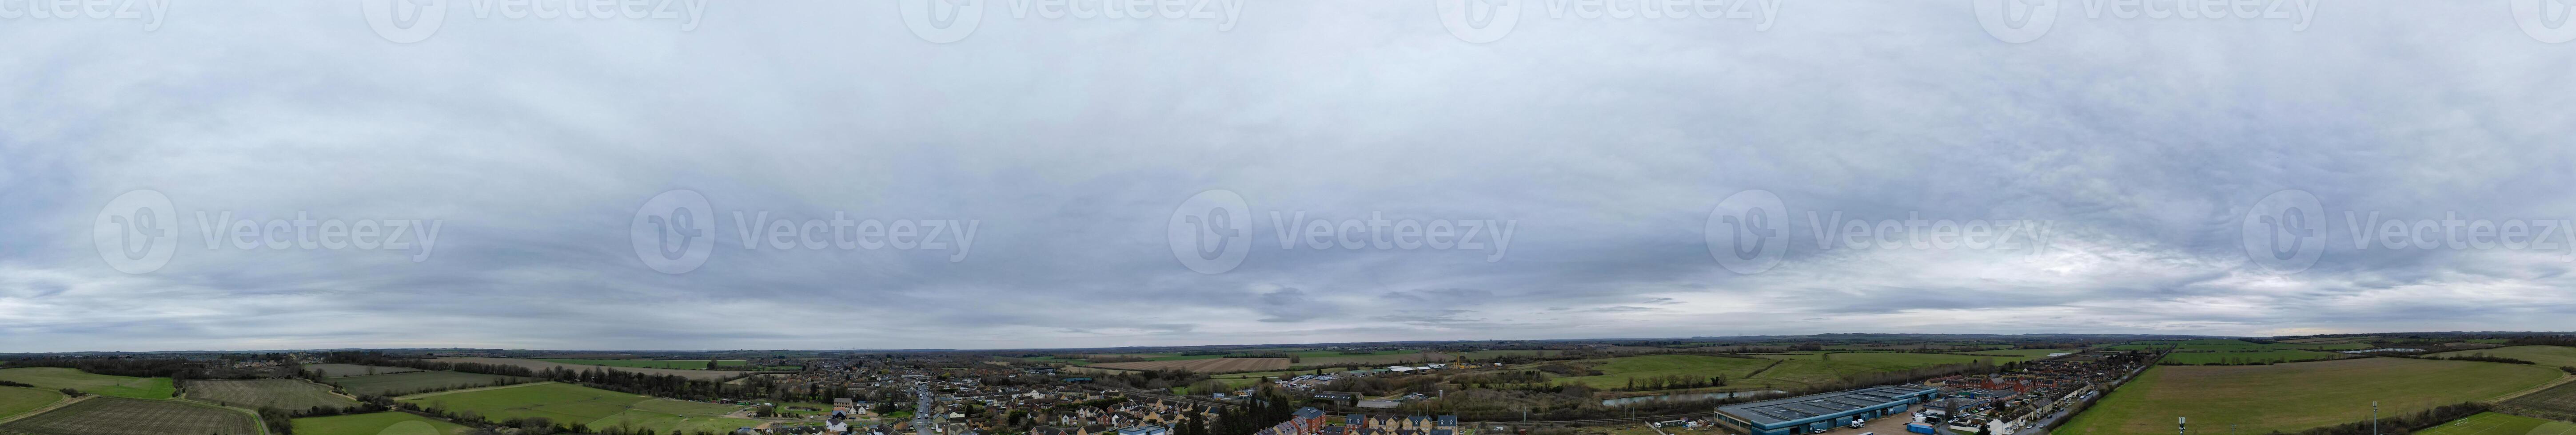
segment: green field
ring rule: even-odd
[[[0,419],[4,419],[53,404],[66,398],[62,394],[51,390],[15,387],[0,387]]]
[[[2172,433],[2176,416],[2187,416],[2196,428],[2235,426],[2241,433],[2290,432],[2353,421],[2376,400],[2385,416],[2420,412],[2436,406],[2492,399],[2557,379],[2563,374],[2555,369],[2528,365],[2396,358],[2361,358],[2355,359],[2254,366],[2155,366],[2051,433],[2073,435]]]
[[[2505,404],[2566,414],[2576,414],[2576,383],[2566,383],[2511,399]]]
[[[744,408],[737,406],[656,398],[559,383],[540,383],[492,389],[428,394],[399,400],[457,412],[474,412],[494,421],[515,418],[545,418],[560,423],[580,422],[596,429],[627,427],[649,428],[659,432],[678,430],[686,432],[727,432],[739,427],[757,425],[760,421],[719,417]]]
[[[2481,355],[2525,360],[2549,367],[2576,366],[2576,348],[2557,346],[2515,346],[2476,350],[2448,352],[2427,355],[2433,357],[2447,357]]]
[[[2215,363],[2222,364],[2245,364],[2257,362],[2270,363],[2279,363],[2324,360],[2347,358],[2352,356],[2340,353],[2293,349],[2281,349],[2279,350],[2207,352],[2173,352],[2158,360],[2160,364],[2202,365]]]
[[[1728,383],[1719,390],[1741,390],[1799,388],[1838,382],[1854,375],[1945,365],[1987,361],[1995,364],[2032,359],[2024,356],[1991,356],[1915,353],[1803,353],[1754,355],[1760,358],[1739,358],[1693,355],[1654,355],[1584,360],[1574,362],[1601,371],[1602,375],[1558,378],[1558,382],[1580,382],[1596,388],[1611,389],[1627,387],[1631,379],[1644,380],[1669,376],[1705,377],[1724,376]],[[1557,363],[1534,363],[1514,367],[1518,369],[1534,368]]]
[[[2413,432],[2424,435],[2576,435],[2576,424],[2489,412],[2475,415],[2450,422],[2435,427]]]
[[[2196,339],[2189,340],[2142,341],[2106,346],[2109,350],[2152,350],[2170,348],[2181,350],[2236,351],[2251,351],[2297,349],[2320,350],[2355,350],[2372,348],[2368,343],[2280,343],[2260,344],[2232,339]]]
[[[1596,362],[1590,366],[1603,375],[1560,378],[1559,382],[1584,384],[1597,388],[1622,388],[1632,379],[1678,376],[1701,377],[1724,376],[1730,380],[1742,379],[1748,374],[1774,363],[1761,359],[1718,357],[1694,355],[1650,355],[1646,356],[1611,358],[1585,361]]]
[[[250,409],[273,407],[285,410],[302,410],[316,407],[333,408],[355,407],[359,403],[352,399],[332,394],[330,387],[296,379],[265,379],[261,380],[192,380],[187,383],[186,398],[239,408]]]
[[[0,435],[165,435],[172,434],[257,435],[262,433],[251,414],[241,411],[177,400],[151,400],[110,397],[94,397],[65,407],[0,425]]]
[[[533,359],[533,360],[567,364],[607,366],[612,367],[647,368],[697,370],[708,370],[708,360],[654,360],[638,359],[616,360],[590,359]],[[744,366],[748,360],[716,360],[719,368]]]
[[[2072,353],[2078,351],[2074,349],[1992,349],[1987,350],[1964,352],[1957,352],[1963,355],[1996,356],[2009,356],[2033,359],[2044,358],[2051,354],[2062,353]]]
[[[467,427],[403,412],[378,412],[376,413],[295,419],[292,423],[295,435],[461,435],[472,431]]]
[[[480,387],[515,381],[532,381],[530,379],[498,375],[477,374],[448,371],[434,371],[347,377],[328,379],[332,383],[338,385],[348,394],[360,396],[393,396],[454,389]]]
[[[327,377],[339,377],[418,372],[423,370],[410,368],[371,366],[348,364],[312,364],[302,366],[303,370],[320,372]]]
[[[86,393],[108,396],[150,399],[166,399],[172,397],[176,390],[170,378],[140,378],[92,374],[68,368],[34,367],[0,370],[0,380],[19,382],[47,389],[73,388]]]

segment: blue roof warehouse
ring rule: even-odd
[[[1718,418],[1746,430],[1752,435],[1779,435],[1823,432],[1856,419],[1866,419],[1904,413],[1910,405],[1938,396],[1939,389],[1921,386],[1901,385],[1876,387],[1739,404],[1719,407]]]

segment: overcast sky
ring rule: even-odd
[[[2158,1],[2132,14],[2105,3],[2037,1],[2041,15],[2017,22],[1967,0],[1706,2],[1709,11],[1533,0],[1180,0],[1143,18],[1086,0],[1064,4],[980,0],[961,10],[942,0],[636,2],[632,15],[529,11],[473,1],[109,1],[89,15],[0,0],[0,248],[0,352],[451,346],[548,349],[1005,348],[1409,340],[1658,337],[1848,332],[2282,334],[2433,330],[2576,330],[2576,248],[2562,220],[2576,219],[2576,41],[2564,7],[2549,1],[2257,2],[2215,18]],[[2524,230],[2537,244],[2473,239],[2476,220]]]

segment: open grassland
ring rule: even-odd
[[[2196,428],[2233,426],[2244,433],[2289,432],[2355,421],[2363,416],[2375,401],[2384,415],[2411,414],[2444,405],[2492,399],[2556,379],[2563,375],[2555,369],[2517,364],[2389,358],[2354,359],[2255,366],[2155,366],[2052,433],[2074,435],[2171,433],[2176,416],[2188,416]]]
[[[1838,382],[1859,375],[1944,365],[1986,362],[1995,364],[2032,359],[2024,356],[1992,356],[1914,353],[1806,353],[1759,355],[1755,359],[1696,355],[1654,355],[1583,360],[1572,363],[1601,371],[1602,375],[1557,378],[1558,382],[1582,383],[1597,388],[1626,388],[1632,379],[1642,381],[1667,377],[1704,378],[1723,376],[1728,383],[1719,390],[1756,390],[1801,388]],[[1515,366],[1514,369],[1532,369],[1560,363],[1544,362]]]
[[[2481,355],[2516,359],[2530,361],[2547,367],[2576,366],[2576,347],[2550,346],[2514,346],[2486,349],[2438,353],[2429,355],[2433,357],[2448,357]]]
[[[2506,401],[2507,405],[2531,408],[2563,414],[2576,415],[2576,382],[2571,382],[2528,394]]]
[[[2051,354],[2066,353],[2075,353],[2076,349],[1993,349],[1988,350],[1957,352],[1957,354],[1983,356],[1995,356],[2018,357],[2032,359],[2044,358]]]
[[[399,400],[457,412],[472,411],[494,421],[515,418],[545,418],[558,423],[579,422],[595,429],[622,427],[645,428],[660,432],[680,431],[685,432],[726,432],[739,427],[758,425],[760,421],[720,417],[744,407],[656,398],[558,383],[542,383],[500,388],[423,395]]]
[[[664,360],[630,359],[534,359],[533,360],[566,364],[608,366],[612,367],[693,370],[709,370],[709,360]],[[716,360],[716,367],[739,367],[745,364],[747,360]]]
[[[64,395],[55,391],[31,388],[11,387],[0,387],[0,420],[1,420],[47,406],[65,399]]]
[[[1683,377],[1704,378],[1723,376],[1731,380],[1743,379],[1749,374],[1775,364],[1772,360],[1691,355],[1652,355],[1589,360],[1592,369],[1601,371],[1603,375],[1560,378],[1559,383],[1580,383],[1596,388],[1619,388],[1627,386],[1632,378],[1638,380],[1665,377]]]
[[[47,412],[0,425],[0,435],[168,435],[172,434],[257,435],[262,433],[249,413],[214,406],[174,400],[149,400],[112,397],[95,397]]]
[[[47,389],[73,388],[86,393],[108,396],[150,399],[164,399],[172,397],[176,390],[170,378],[140,378],[92,374],[69,368],[33,367],[0,370],[0,380],[19,382]]]
[[[2422,435],[2576,435],[2576,424],[2512,415],[2489,412],[2475,415],[2450,422],[2435,427],[2413,432]]]
[[[433,371],[336,378],[328,380],[341,387],[344,392],[353,395],[394,396],[455,389],[480,387],[531,381],[532,379],[498,375],[478,374],[447,371]]]
[[[2328,360],[2358,357],[2340,353],[2293,349],[2282,349],[2278,350],[2202,352],[2172,352],[2159,360],[2159,364],[2181,364],[2188,365],[2219,364],[2281,363],[2294,362]]]
[[[327,377],[339,377],[418,372],[423,370],[410,368],[371,366],[348,364],[313,364],[302,366],[304,370],[318,371]]]
[[[2306,338],[2280,341],[2281,343],[2302,344],[2337,344],[2366,343],[2382,339],[2377,337],[2318,337],[2316,338]]]
[[[1468,358],[1472,360],[1480,360],[1505,356],[1544,356],[1561,354],[1563,351],[1553,350],[1482,350],[1478,351],[1451,353],[1453,355]]]
[[[1433,352],[1411,352],[1374,355],[1362,355],[1315,357],[1302,357],[1299,362],[1291,363],[1296,367],[1317,367],[1354,365],[1375,366],[1403,364],[1414,364],[1455,361],[1454,357],[1445,354]]]
[[[352,399],[332,394],[329,387],[296,379],[266,379],[262,380],[192,380],[187,383],[186,398],[239,408],[252,409],[271,407],[287,410],[302,410],[316,407],[333,408],[355,407],[359,403]]]
[[[292,423],[295,435],[464,435],[472,430],[467,427],[403,412],[378,412],[376,413],[293,419]]]
[[[1204,373],[1219,373],[1286,370],[1290,367],[1289,358],[1202,358],[1194,359],[1112,363],[1095,363],[1090,366],[1105,368],[1135,370],[1183,370]]]
[[[606,367],[583,364],[569,364],[539,360],[503,358],[455,357],[447,357],[432,360],[437,362],[490,364],[516,366],[539,370],[562,368],[575,371],[602,367]],[[633,367],[613,367],[616,370],[655,375],[677,375],[702,380],[716,380],[729,378],[745,374],[740,371],[710,370],[691,370]]]
[[[2189,340],[2139,341],[2109,346],[2105,347],[2114,350],[2152,350],[2170,348],[2186,351],[2200,350],[2215,351],[2254,351],[2296,349],[2321,350],[2350,350],[2367,349],[2372,347],[2366,343],[2356,342],[2326,343],[2294,343],[2286,342],[2261,344],[2232,339],[2196,339]]]

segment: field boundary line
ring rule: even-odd
[[[2491,400],[2483,401],[2480,403],[2495,404],[2501,404],[2507,401],[2562,385],[2576,380],[2576,374],[2563,374],[2561,378],[2530,388],[2512,393],[2507,394]]]
[[[552,381],[525,383],[485,387],[481,387],[430,392],[416,394],[404,396],[394,397],[397,400],[406,400],[423,398],[455,393],[483,391],[510,388],[548,384],[554,384],[559,383]]]
[[[0,418],[0,424],[4,424],[13,421],[30,417],[52,411],[79,402],[91,399],[100,396],[92,394],[79,397],[70,397],[47,406],[31,410],[21,414],[4,418]]]

